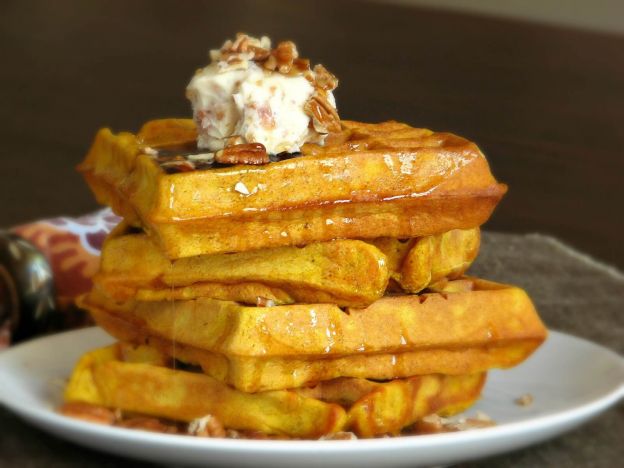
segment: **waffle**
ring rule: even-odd
[[[476,257],[480,246],[480,232],[478,228],[464,230],[453,230],[439,235],[403,240],[391,238],[377,238],[369,241],[385,254],[392,283],[399,287],[394,290],[412,293],[418,293],[427,287],[445,279],[455,279],[461,276],[470,266]]]
[[[378,237],[409,238],[438,234],[452,230],[474,228],[485,222],[506,190],[491,174],[486,159],[475,144],[455,135],[414,128],[398,122],[371,124],[343,121],[343,131],[331,137],[325,146],[305,145],[299,157],[284,159],[261,166],[204,167],[193,158],[196,133],[192,120],[169,119],[148,122],[138,134],[122,133],[115,135],[108,129],[99,131],[88,154],[79,167],[100,202],[110,206],[130,223],[144,227],[166,255],[172,259],[213,253],[242,251],[290,245],[302,245],[339,238],[373,239]]]
[[[479,244],[479,232],[476,228],[469,230],[455,230],[440,235],[402,241],[388,238],[374,239],[368,242],[356,240],[338,240],[312,244],[302,247],[281,247],[230,254],[203,255],[170,261],[146,235],[141,233],[114,235],[107,240],[102,251],[101,268],[94,280],[96,286],[117,301],[137,300],[142,301],[185,300],[203,297],[253,304],[270,301],[275,304],[310,303],[332,303],[340,306],[365,307],[385,294],[390,277],[398,286],[394,290],[404,290],[415,293],[444,278],[457,278],[467,269],[476,256]]]
[[[83,299],[83,304],[106,331],[121,340],[139,343],[147,342],[169,355],[189,363],[200,365],[207,374],[245,391],[253,391],[297,387],[314,382],[345,376],[378,379],[387,379],[434,373],[454,375],[481,372],[493,367],[509,367],[522,361],[545,339],[546,331],[525,292],[518,288],[475,279],[465,279],[458,282],[464,286],[454,293],[455,282],[451,281],[441,292],[407,296],[384,297],[363,309],[343,309],[331,304],[300,304],[270,307],[247,307],[236,303],[203,298],[189,301],[116,303],[96,292]]]
[[[454,376],[430,375],[381,383],[358,379],[343,379],[319,384],[313,388],[291,389],[250,394],[236,390],[204,374],[171,369],[150,352],[142,353],[142,358],[125,362],[119,344],[98,349],[84,355],[76,366],[65,392],[65,401],[89,403],[123,411],[189,422],[209,414],[214,415],[228,428],[299,438],[317,438],[325,434],[346,430],[351,430],[360,436],[369,437],[382,434],[397,434],[405,427],[434,412],[449,415],[460,411],[472,404],[479,394],[485,379],[485,374]]]
[[[507,190],[492,175],[485,157],[474,143],[449,133],[438,133],[397,122],[370,124],[339,120],[334,112],[331,131],[323,145],[305,143],[298,154],[269,154],[260,142],[237,143],[241,135],[226,140],[224,149],[209,155],[198,151],[196,124],[183,118],[148,121],[137,134],[101,129],[79,168],[98,199],[125,219],[106,241],[93,289],[78,302],[119,343],[85,354],[76,366],[64,395],[67,403],[83,403],[185,423],[214,417],[224,428],[279,437],[316,438],[350,430],[361,438],[397,434],[431,414],[447,416],[464,410],[478,398],[488,369],[512,367],[527,358],[546,338],[546,330],[526,293],[520,288],[465,276],[479,249],[481,227]],[[323,120],[323,109],[316,104],[309,129]],[[319,69],[319,76],[336,84],[332,75]],[[202,109],[209,124],[215,109]]]

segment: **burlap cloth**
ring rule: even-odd
[[[535,302],[546,324],[551,328],[584,337],[624,354],[624,274],[568,247],[553,238],[541,235],[524,235],[493,233],[483,234],[483,243],[479,259],[471,270],[472,274],[494,280],[518,284],[527,290]],[[624,404],[620,404],[586,425],[563,436],[536,446],[490,459],[460,465],[466,467],[486,466],[491,467],[615,467],[624,464]],[[136,462],[121,459],[85,449],[52,437],[23,423],[4,409],[0,409],[0,467],[109,466],[135,466]]]

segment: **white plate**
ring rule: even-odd
[[[280,441],[207,439],[161,434],[96,425],[60,416],[54,412],[54,407],[59,403],[63,384],[77,358],[86,350],[112,342],[110,338],[97,328],[63,333],[32,341],[0,352],[0,402],[33,424],[58,436],[95,449],[150,461],[202,465],[299,467],[314,466],[422,466],[453,463],[488,456],[522,447],[550,438],[584,422],[624,397],[624,359],[613,352],[590,342],[553,331],[546,343],[525,363],[511,370],[491,372],[481,401],[468,411],[469,415],[480,409],[498,422],[496,427],[455,433],[355,441]],[[526,392],[534,397],[534,403],[527,407],[518,406],[513,401]]]

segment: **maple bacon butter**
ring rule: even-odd
[[[267,152],[273,154],[299,152],[304,143],[322,143],[330,129],[338,130],[336,104],[332,91],[337,85],[337,81],[321,64],[310,70],[309,60],[299,58],[296,46],[290,41],[280,43],[275,49],[271,49],[271,40],[265,36],[260,39],[240,35],[233,41],[227,40],[220,50],[211,50],[212,62],[206,67],[197,71],[187,87],[187,96],[192,103],[194,119],[198,129],[198,147],[212,151],[221,150],[233,141],[239,144],[256,143],[263,145]],[[324,121],[323,112],[331,115],[332,121]]]

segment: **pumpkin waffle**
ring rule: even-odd
[[[298,157],[285,156],[262,166],[241,165],[220,167],[202,162],[195,146],[197,136],[193,121],[180,119],[150,121],[136,134],[126,133],[114,134],[108,129],[100,130],[80,169],[98,199],[135,226],[142,226],[170,259],[222,252],[234,252],[290,245],[302,245],[339,238],[371,239],[379,237],[412,238],[477,227],[487,220],[507,188],[494,179],[484,156],[475,144],[455,135],[414,128],[398,122],[371,124],[343,121],[341,132],[329,136],[325,146],[306,144]]]
[[[320,64],[312,68],[289,40],[271,48],[269,38],[255,39],[242,34],[211,53],[211,64],[197,72],[187,88],[194,119],[150,120],[135,134],[101,129],[79,168],[99,202],[110,206],[125,220],[106,241],[93,289],[78,301],[119,344],[87,353],[76,366],[65,395],[67,402],[185,422],[220,421],[213,433],[224,437],[225,428],[280,437],[312,438],[350,431],[363,438],[397,433],[433,414],[447,416],[463,410],[477,399],[489,369],[510,367],[526,359],[545,339],[547,332],[527,295],[521,288],[463,276],[479,250],[479,230],[508,188],[494,179],[485,156],[473,142],[449,133],[439,133],[393,121],[369,124],[339,119],[333,92],[339,81]]]
[[[397,286],[392,289],[417,292],[444,278],[455,278],[464,273],[476,256],[479,245],[479,229],[455,230],[439,235],[401,241],[388,238],[375,239],[365,242],[357,240],[338,240],[312,244],[302,247],[288,246],[229,254],[202,255],[170,261],[144,233],[127,233],[123,227],[106,240],[102,253],[101,267],[94,279],[95,286],[117,301],[135,300],[144,301],[183,300],[203,297],[252,304],[332,303],[340,306],[365,307],[385,294],[390,277]]]
[[[289,388],[339,377],[353,377],[384,379],[434,373],[459,375],[484,371],[493,367],[510,367],[520,362],[533,352],[545,338],[546,331],[526,293],[518,288],[475,279],[449,281],[439,292],[404,296],[387,296],[362,309],[348,308],[344,310],[332,304],[299,304],[270,307],[248,307],[232,302],[201,298],[196,300],[169,302],[134,302],[116,303],[96,291],[82,299],[82,305],[89,309],[96,322],[109,333],[122,341],[149,343],[166,354],[191,364],[200,365],[207,374],[245,391]]]
[[[76,366],[65,392],[65,400],[69,403],[87,403],[123,411],[187,422],[199,419],[208,414],[213,415],[228,429],[252,431],[298,438],[317,438],[324,435],[347,430],[364,437],[386,434],[398,434],[404,428],[433,413],[451,415],[463,410],[478,398],[485,379],[485,374],[454,376],[430,375],[394,380],[390,382],[377,382],[361,379],[339,379],[307,388],[273,391],[250,394],[232,388],[202,373],[173,369],[157,354],[150,350],[126,351],[130,346],[121,343],[92,351],[83,356]]]

